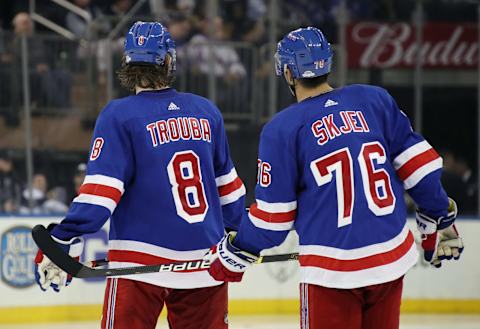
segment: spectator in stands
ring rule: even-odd
[[[84,163],[79,163],[77,167],[73,178],[74,190],[69,200],[73,200],[78,194],[79,196],[79,190],[84,181],[86,173],[86,164]]]
[[[73,4],[86,11],[90,17],[92,21],[95,21],[95,25],[89,26],[87,21],[82,17],[70,11],[66,17],[66,26],[77,38],[82,39],[92,39],[93,36],[99,33],[104,33],[109,30],[109,25],[105,24],[105,20],[102,21],[103,14],[99,7],[93,5],[91,0],[73,0]]]
[[[13,213],[17,211],[19,207],[21,198],[21,193],[22,189],[20,180],[17,176],[14,169],[14,164],[12,160],[8,154],[4,153],[5,154],[0,154],[0,212],[5,213]]]
[[[49,191],[48,190],[48,184],[46,176],[41,173],[36,173],[33,177],[31,190],[27,188],[23,190],[21,204],[19,211],[22,214],[44,215],[51,214],[60,214],[65,213],[69,209],[66,205],[66,193],[64,187],[56,187]]]
[[[186,57],[186,46],[191,36],[192,29],[192,25],[189,19],[184,15],[178,12],[176,12],[169,15],[168,25],[168,29],[172,38],[174,39],[176,44],[177,66],[177,76],[184,77],[183,73],[186,69],[185,65]]]
[[[7,67],[8,71],[11,98],[9,107],[10,111],[8,118],[15,125],[18,121],[18,116],[19,108],[23,107],[22,68],[22,54],[21,39],[26,36],[27,40],[28,66],[30,83],[31,99],[33,109],[43,109],[47,107],[66,108],[70,105],[71,75],[61,68],[53,68],[49,63],[49,58],[52,57],[48,52],[40,35],[34,35],[33,26],[33,22],[29,14],[24,12],[19,12],[14,18],[12,23],[14,30],[14,37],[9,39],[10,43],[7,46],[7,50],[0,59],[3,64]]]
[[[113,65],[113,73],[120,69],[121,65],[121,59],[123,55],[125,35],[128,31],[129,26],[131,26],[138,18],[132,18],[131,24],[125,24],[123,28],[119,30],[112,40],[102,39],[98,40],[96,48],[97,48],[97,65],[99,73],[99,84],[104,85],[107,83],[107,65]],[[104,11],[104,16],[103,16],[110,27],[109,32],[116,27],[133,6],[133,0],[113,0],[110,4]],[[113,82],[115,89],[119,91],[116,96],[119,97],[128,96],[128,93],[120,88],[120,82],[115,78]],[[143,9],[136,13],[138,14],[142,14]],[[109,60],[108,56],[112,56],[112,60]]]
[[[463,214],[473,214],[477,213],[477,202],[478,184],[477,179],[474,175],[469,165],[465,159],[459,156],[456,159],[456,167],[455,167],[457,174],[461,177],[462,181],[466,184],[467,188],[466,193],[467,195],[467,199],[465,203],[464,208]]]
[[[116,23],[129,11],[132,6],[133,1],[131,0],[115,0],[110,3],[112,4],[107,8],[107,9],[104,14],[110,18],[115,17],[117,22]],[[111,25],[116,26],[115,22],[114,21]]]
[[[6,39],[4,52],[0,55],[0,75],[3,83],[2,94],[2,102],[3,112],[7,125],[18,125],[19,121],[18,114],[22,101],[21,60],[20,36],[30,36],[33,32],[33,23],[27,13],[21,12],[16,15],[12,21],[12,25],[14,29],[14,36]],[[29,62],[30,80],[32,85],[38,85],[38,74],[44,67],[43,45],[37,40],[32,40],[28,48],[31,60]],[[32,101],[39,102],[41,98],[37,88],[31,88]],[[33,66],[35,62],[40,66]]]
[[[329,42],[336,43],[338,39],[337,31],[339,16],[339,12],[341,1],[321,1],[299,0],[287,0],[281,7],[282,23],[284,24],[281,31],[286,31],[299,26],[320,26],[324,34],[329,36]],[[347,19],[352,20],[365,20],[372,16],[373,7],[377,6],[379,1],[363,0],[350,0],[345,2],[347,9]],[[406,0],[400,1],[405,2]]]
[[[91,0],[72,0],[73,4],[86,12],[90,19],[90,21],[88,21],[83,17],[71,11],[66,16],[66,27],[79,39],[92,41],[89,43],[80,43],[77,55],[80,59],[90,58],[95,56],[97,60],[97,68],[99,72],[99,84],[106,84],[106,73],[108,60],[109,48],[112,46],[105,39],[105,37],[111,29],[111,25],[108,19],[97,5],[93,4]]]
[[[135,2],[132,0],[112,0],[109,5],[104,11],[102,17],[106,19],[108,23],[109,28],[108,33],[119,24],[122,19],[124,19],[124,16],[128,14],[132,7]],[[143,5],[135,10],[135,17],[132,17],[130,21],[131,21],[132,25],[136,20],[143,20],[143,16],[150,14],[149,10],[148,5]],[[126,34],[128,32],[129,24],[124,24],[123,28],[119,30],[117,36],[121,36],[123,38]],[[106,26],[105,24],[102,26]]]
[[[294,27],[303,26],[321,26],[323,32],[329,36],[329,41],[335,43],[336,39],[336,23],[335,18],[331,10],[332,2],[328,1],[321,2],[304,0],[288,0],[280,7],[282,19],[282,25],[280,29],[282,33],[290,30]]]
[[[68,211],[68,207],[66,204],[66,193],[65,188],[61,187],[56,187],[52,189],[47,193],[47,199],[42,206],[43,214],[64,214]]]
[[[191,36],[192,26],[191,28],[191,23],[187,17],[180,13],[176,12],[169,15],[168,25],[168,29],[173,39],[175,40],[177,52],[177,57],[179,52],[179,46],[182,50],[182,48],[189,40]]]
[[[198,6],[202,6],[203,8],[205,1],[183,0],[165,0],[164,3],[164,10],[168,11],[170,13],[174,12],[188,17],[192,15],[195,15],[194,11],[196,10]]]
[[[462,214],[470,214],[476,212],[476,200],[474,200],[476,196],[476,183],[471,181],[470,180],[472,176],[471,171],[464,159],[458,157],[452,152],[448,150],[444,150],[439,153],[441,153],[443,160],[442,183],[448,193],[455,199]]]
[[[0,89],[0,113],[7,116],[12,112],[8,109],[11,105],[11,93],[9,81],[9,69],[8,64],[10,59],[5,46],[5,34],[2,28],[0,26],[0,84],[2,85]]]
[[[226,22],[225,27],[231,31],[232,40],[239,41],[243,41],[257,44],[265,40],[265,27],[263,19],[266,13],[267,8],[264,0],[230,0],[230,1],[221,1],[221,8],[224,13],[223,17],[225,22]]]
[[[232,46],[223,44],[217,44],[213,46],[208,44],[209,41],[224,41],[229,40],[229,36],[224,28],[223,20],[219,17],[214,18],[214,29],[212,37],[209,37],[209,19],[203,19],[200,26],[201,32],[192,37],[189,44],[188,51],[188,56],[191,66],[197,70],[202,74],[209,74],[213,70],[213,74],[218,77],[223,77],[227,82],[241,79],[245,77],[246,71],[236,51]],[[210,58],[213,58],[213,68],[210,67]]]
[[[35,72],[43,73],[48,71],[48,67],[46,55],[46,50],[44,45],[42,41],[38,38],[33,38],[33,21],[28,13],[24,12],[19,12],[14,18],[12,22],[14,29],[15,38],[18,43],[19,39],[24,36],[28,38],[29,47],[28,50],[29,61],[35,66]],[[17,53],[13,55],[18,55],[19,58],[21,53]],[[16,51],[20,50],[20,47],[16,47]]]
[[[44,213],[44,209],[43,206],[46,200],[47,194],[46,196],[48,185],[47,180],[45,175],[41,173],[37,173],[33,176],[32,183],[32,187],[24,189],[22,196],[22,200],[19,212],[23,214],[39,215]]]
[[[245,81],[246,75],[246,69],[234,47],[225,43],[209,44],[209,42],[227,41],[231,37],[224,28],[223,21],[220,17],[216,17],[213,22],[214,24],[214,31],[210,31],[210,21],[206,18],[201,21],[199,26],[201,32],[193,36],[189,43],[187,48],[188,74],[188,89],[201,95],[208,96],[209,76],[213,75],[216,80],[217,86],[221,86],[222,93],[217,93],[216,102],[219,107],[224,111],[228,111],[232,102],[231,95],[241,95],[241,99],[245,99],[247,90]]]

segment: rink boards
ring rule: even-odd
[[[100,306],[103,300],[104,280],[74,280],[71,285],[58,294],[52,291],[42,292],[34,282],[33,260],[36,252],[36,247],[30,236],[30,228],[39,223],[46,224],[59,218],[33,217],[0,217],[0,323],[82,320],[96,320],[100,315]],[[457,225],[464,239],[466,249],[460,261],[447,263],[440,269],[432,268],[420,260],[414,268],[406,276],[404,293],[403,312],[427,312],[480,313],[480,219],[459,219]],[[234,314],[285,314],[298,312],[298,263],[292,262],[256,265],[246,274],[243,283],[230,285],[230,311]],[[108,239],[107,226],[99,232],[87,237],[83,259],[91,260],[104,257]],[[286,242],[267,253],[282,253],[295,251],[297,243],[296,235],[292,232]],[[413,228],[415,222],[409,221]]]

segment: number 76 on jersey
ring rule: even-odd
[[[312,161],[310,164],[310,169],[319,188],[331,183],[335,174],[335,177],[338,215],[337,220],[338,227],[343,227],[351,224],[354,203],[355,199],[354,176],[354,165],[358,164],[360,171],[363,190],[367,201],[369,210],[378,216],[384,216],[392,213],[395,208],[396,198],[393,192],[390,175],[384,167],[387,160],[385,148],[378,142],[363,143],[355,162],[353,159],[352,154],[348,147],[342,148]],[[272,167],[270,163],[258,159],[257,183],[262,187],[267,187],[272,183],[271,171]]]

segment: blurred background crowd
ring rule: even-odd
[[[158,20],[167,25],[177,45],[178,69],[175,88],[210,97],[218,104],[224,114],[233,156],[240,175],[252,192],[255,180],[257,143],[260,128],[273,114],[294,101],[283,82],[274,76],[273,55],[276,41],[289,31],[300,26],[313,25],[323,30],[335,50],[333,85],[338,86],[348,83],[373,83],[388,89],[415,125],[444,156],[444,184],[449,194],[458,201],[462,214],[478,214],[478,110],[478,52],[478,1],[452,0],[334,0],[320,1],[298,0],[70,0],[0,1],[0,212],[10,214],[63,214],[83,180],[89,144],[95,118],[109,99],[129,95],[115,80],[115,71],[119,68],[125,33],[133,22],[139,20]],[[422,49],[422,56],[415,53],[415,44]]]

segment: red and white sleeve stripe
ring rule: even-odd
[[[219,194],[220,198],[220,202],[222,206],[228,204],[232,203],[238,200],[247,193],[244,185],[242,181],[238,176],[235,168],[233,168],[228,174],[220,176],[215,179]]]
[[[249,216],[250,219],[255,226],[263,229],[275,231],[284,231],[291,230],[293,226],[296,215],[297,201],[288,202],[270,203],[257,199],[255,203],[250,207]]]
[[[83,203],[102,206],[108,209],[112,214],[124,192],[124,184],[120,179],[102,175],[87,175],[80,189],[79,194],[72,202]]]
[[[404,151],[394,159],[393,164],[399,178],[403,181],[405,189],[409,189],[412,188],[422,180],[427,175],[443,167],[443,160],[427,141],[423,141],[410,147]]]

